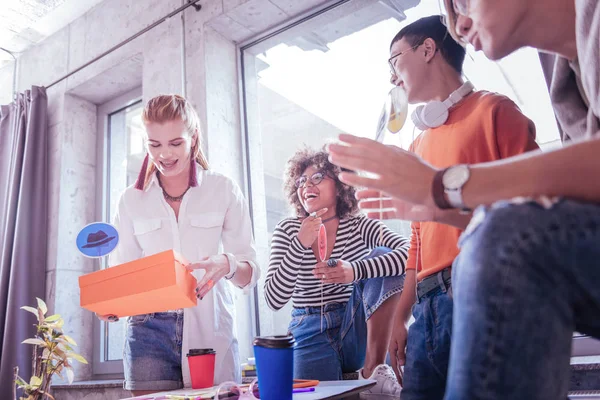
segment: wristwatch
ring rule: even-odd
[[[466,184],[470,177],[470,170],[467,164],[461,164],[459,165],[452,166],[437,172],[434,178],[432,186],[432,194],[434,201],[438,208],[443,209],[448,209],[452,208],[465,209],[465,207],[462,196],[462,187]]]
[[[228,280],[232,279],[237,271],[237,266],[238,268],[237,261],[234,255],[230,253],[224,253],[228,261],[230,270],[229,269],[229,273],[223,277]]]

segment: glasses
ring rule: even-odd
[[[236,383],[231,381],[223,383],[217,387],[213,400],[219,400],[223,399],[232,400],[256,400],[260,399],[258,388],[257,379],[254,379],[250,385],[239,385]]]
[[[400,52],[394,55],[388,59],[388,63],[390,68],[390,71],[392,75],[397,75],[395,70],[394,61],[396,58],[406,53],[419,47],[423,43],[420,43],[406,50]]]
[[[296,179],[295,183],[295,187],[298,188],[304,187],[309,180],[313,186],[315,186],[319,184],[325,179],[327,175],[323,172],[319,171],[308,177],[305,175],[303,175],[297,179]]]

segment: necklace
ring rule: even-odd
[[[162,185],[160,178],[159,176],[158,178],[159,186],[161,187],[163,194],[164,198],[168,201],[175,202],[181,202],[184,196],[190,188],[190,186],[188,186],[184,192],[181,195],[177,196],[172,196],[168,194]]]
[[[333,216],[324,220],[323,219],[321,223],[323,224],[334,219],[338,218],[338,216],[336,215]]]

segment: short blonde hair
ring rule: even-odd
[[[444,23],[445,23],[450,34],[459,44],[466,45],[464,38],[457,34],[456,29],[456,25],[458,17],[454,9],[453,0],[443,0],[446,11],[446,15]]]
[[[208,161],[202,151],[201,140],[201,129],[199,116],[196,111],[184,97],[174,94],[172,95],[160,95],[153,98],[148,101],[142,113],[142,120],[145,125],[149,123],[157,123],[161,124],[170,121],[177,120],[181,120],[190,134],[197,136],[196,144],[192,148],[192,159],[206,171],[209,167]],[[147,154],[135,185],[137,189],[144,190],[150,182],[152,175],[156,170],[154,164],[148,162],[148,156]],[[197,186],[196,173],[195,168],[191,168],[190,175],[190,186]]]

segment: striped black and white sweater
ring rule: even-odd
[[[301,220],[297,218],[289,218],[281,221],[276,227],[272,237],[270,263],[265,285],[265,295],[269,307],[274,310],[280,310],[292,297],[294,307],[321,306],[321,282],[311,274],[317,262],[312,249],[303,247],[297,236],[301,226]],[[409,244],[408,239],[392,231],[379,221],[366,218],[364,215],[346,217],[340,220],[335,243],[331,257],[350,262],[354,270],[355,281],[377,277],[396,276],[404,274]],[[323,304],[348,301],[353,289],[352,284],[325,284],[323,288]],[[390,253],[371,259],[363,259],[372,249],[379,246],[384,246],[392,249]]]

